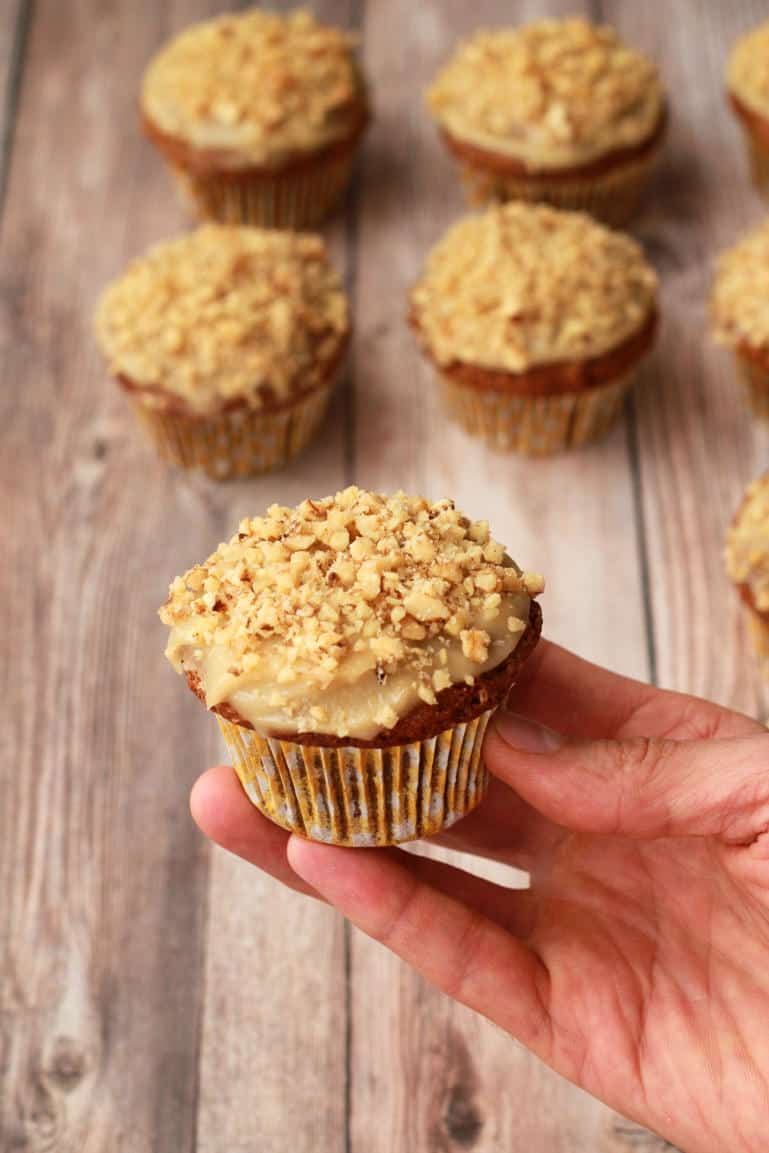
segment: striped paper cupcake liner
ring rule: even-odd
[[[301,166],[273,172],[255,172],[236,177],[202,176],[176,166],[172,170],[183,199],[198,218],[226,223],[295,230],[315,226],[331,214],[344,194],[350,180],[356,149],[352,146],[346,150]]]
[[[322,422],[330,399],[331,386],[324,386],[297,400],[294,404],[273,412],[241,408],[207,417],[190,415],[148,405],[137,394],[130,397],[141,423],[163,459],[187,469],[201,469],[213,478],[220,480],[263,473],[283,466],[300,453],[313,437]]]
[[[348,846],[384,846],[430,836],[460,820],[480,802],[487,790],[488,774],[481,758],[481,747],[491,710],[426,740],[380,749],[345,747],[317,747],[260,735],[252,730],[217,717],[243,788],[254,805],[274,823],[312,840]]]
[[[764,678],[769,679],[769,620],[763,615],[746,606],[744,610],[752,646],[757,659],[760,673]]]
[[[603,438],[616,421],[635,375],[633,370],[612,383],[575,392],[546,396],[525,396],[480,389],[458,383],[445,373],[440,376],[449,413],[469,435],[482,438],[494,450],[519,452],[531,455],[547,455]]]
[[[601,176],[553,180],[548,180],[546,176],[522,177],[493,170],[464,159],[458,162],[460,177],[468,202],[475,206],[512,200],[545,203],[557,208],[582,211],[609,225],[622,225],[635,215],[642,196],[653,174],[659,155],[659,148],[635,161],[629,161]]]

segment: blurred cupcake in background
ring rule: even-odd
[[[460,45],[427,92],[427,101],[445,142],[455,158],[471,204],[514,199],[545,202],[561,208],[586,210],[607,223],[622,224],[633,214],[659,155],[666,121],[665,100],[656,67],[645,56],[623,45],[611,27],[576,19],[542,21],[510,29],[481,30]]]
[[[303,9],[286,15],[255,9],[190,26],[166,46],[152,60],[144,73],[140,104],[143,127],[170,166],[185,197],[200,218],[281,228],[302,228],[318,224],[334,209],[348,185],[356,152],[368,120],[368,103],[363,79],[354,55],[352,35],[340,29],[319,24]]]
[[[264,515],[243,519],[236,534],[205,561],[174,580],[159,616],[170,630],[166,655],[194,692],[216,715],[247,796],[271,821],[311,839],[353,846],[385,845],[431,835],[461,819],[483,799],[489,777],[480,754],[484,732],[493,710],[504,701],[522,666],[537,644],[543,618],[535,598],[544,588],[542,576],[522,571],[490,533],[487,522],[468,520],[448,499],[433,503],[401,492],[390,496],[350,487],[332,497],[305,500],[295,509],[273,504]]]
[[[425,271],[411,293],[410,319],[423,350],[438,372],[449,410],[469,434],[483,438],[492,448],[544,455],[603,437],[615,420],[639,364],[652,345],[656,327],[657,277],[634,239],[601,226],[585,214],[559,211],[547,206],[511,203],[459,220],[428,256]]]
[[[736,41],[729,58],[727,70],[727,90],[731,106],[741,126],[747,147],[751,171],[755,185],[765,196],[769,196],[769,21],[744,35]]]
[[[725,553],[728,573],[741,597],[751,638],[763,675],[769,678],[769,472],[749,485],[729,531]]]
[[[732,350],[737,373],[745,387],[747,397],[754,415],[769,420],[769,219],[748,233],[734,246],[718,257],[711,299],[711,318],[716,341]]]
[[[128,395],[146,431],[164,458],[186,468],[200,468],[216,479],[259,473],[285,464],[306,445],[322,421],[348,340],[348,304],[319,235],[209,225],[156,247],[130,265],[122,277],[108,286],[97,307],[95,322],[97,340],[114,376]]]

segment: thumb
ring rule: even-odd
[[[727,739],[685,740],[638,738],[620,740],[574,741],[519,716],[499,711],[490,725],[483,753],[489,770],[552,821],[576,831],[641,838],[673,836],[716,836],[730,844],[749,844],[769,829],[769,732]]]

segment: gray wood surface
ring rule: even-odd
[[[327,232],[352,297],[355,329],[349,372],[320,441],[286,474],[223,487],[168,471],[145,448],[122,398],[108,382],[90,335],[90,313],[101,286],[147,244],[187,226],[164,172],[136,126],[136,88],[147,57],[174,29],[226,5],[200,0],[136,5],[124,0],[0,1],[0,139],[7,141],[0,234],[0,543],[0,602],[4,615],[0,747],[0,1152],[113,1153],[451,1153],[621,1153],[664,1146],[557,1078],[496,1029],[449,1002],[326,909],[305,902],[203,841],[188,818],[186,798],[193,777],[222,754],[214,726],[167,667],[156,609],[172,576],[206,553],[247,513],[358,482],[452,496],[550,579],[544,604],[548,635],[613,668],[706,695],[766,718],[769,700],[757,679],[721,562],[723,534],[744,482],[767,465],[769,432],[756,428],[739,400],[727,358],[708,340],[705,307],[713,254],[765,211],[748,182],[740,139],[725,107],[720,76],[733,36],[767,14],[759,0],[714,4],[479,0],[322,0],[317,15],[358,29],[377,114],[346,210]],[[581,10],[609,21],[659,60],[674,103],[670,140],[658,185],[636,229],[663,277],[661,342],[621,423],[607,443],[565,458],[536,462],[490,455],[448,423],[404,320],[406,294],[430,245],[464,208],[452,172],[422,105],[422,90],[456,38],[474,26]]]

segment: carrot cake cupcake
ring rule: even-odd
[[[128,395],[144,427],[164,458],[188,468],[200,467],[215,478],[250,475],[285,464],[306,445],[322,421],[348,339],[348,305],[320,236],[215,225],[209,225],[152,249],[106,289],[95,313],[96,338],[116,379]]]
[[[638,244],[628,236],[608,230],[584,214],[559,211],[550,207],[513,202],[458,221],[430,253],[422,276],[411,293],[410,319],[426,356],[437,370],[449,410],[469,434],[483,437],[491,447],[544,455],[604,436],[615,419],[641,359],[649,351],[655,335],[657,278]]]
[[[254,804],[274,822],[313,839],[349,845],[384,845],[433,834],[467,814],[482,798],[488,781],[479,750],[492,709],[503,703],[521,665],[537,643],[542,617],[534,597],[544,589],[541,576],[521,571],[482,521],[470,521],[448,499],[435,503],[400,493],[388,497],[351,487],[329,498],[303,501],[296,509],[273,505],[265,515],[243,520],[233,538],[174,582],[159,616],[171,630],[166,655],[194,692],[216,713],[243,786]]]
[[[333,210],[348,185],[354,158],[368,119],[368,105],[364,82],[353,52],[353,37],[343,30],[318,24],[310,13],[301,9],[286,15],[255,9],[192,25],[163,48],[150,63],[143,78],[140,106],[143,128],[169,164],[186,199],[200,217],[226,222],[297,229],[317,224]]]
[[[732,350],[738,376],[743,382],[750,405],[755,415],[769,420],[769,220],[745,235],[735,246],[724,253],[718,258],[711,300],[711,316],[716,341]]]
[[[516,199],[547,202],[559,207],[586,210],[608,223],[623,223],[632,215],[657,159],[666,126],[665,99],[655,65],[643,55],[625,46],[612,28],[575,18],[542,21],[510,29],[481,30],[460,45],[427,92],[428,104],[449,150],[453,153],[471,203]]]
[[[764,675],[769,677],[769,472],[750,484],[728,534],[726,550],[727,570],[742,599],[752,640]]]
[[[769,195],[769,22],[765,22],[737,40],[730,55],[727,70],[727,92],[731,106],[742,128],[748,151],[754,183],[763,194]]]

